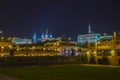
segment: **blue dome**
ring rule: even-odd
[[[48,38],[50,36],[47,34],[45,34],[45,37]]]

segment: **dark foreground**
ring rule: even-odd
[[[38,66],[24,67],[8,68],[0,68],[0,75],[3,75],[12,77],[16,79],[16,78],[20,80],[120,80],[120,69],[119,67],[105,66],[96,66],[92,65],[94,66],[89,65],[85,66],[87,65],[72,64],[70,65],[56,65],[44,66],[46,65],[42,66]]]

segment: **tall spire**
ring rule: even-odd
[[[91,31],[91,27],[90,22],[88,28],[88,33],[89,33],[93,32]]]
[[[48,29],[46,27],[46,34],[48,34]]]

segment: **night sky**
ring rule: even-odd
[[[34,32],[36,32],[39,37],[40,35],[45,29],[46,28],[54,34],[54,36],[58,37],[61,36],[68,37],[72,37],[73,40],[77,40],[77,35],[79,34],[83,34],[87,33],[88,25],[88,23],[90,23],[92,27],[92,31],[95,32],[99,33],[103,33],[105,32],[109,34],[112,34],[113,31],[117,31],[120,32],[120,4],[119,0],[95,0],[0,0],[0,30],[2,30],[4,36],[17,36],[22,38],[26,37],[28,38],[32,38]]]

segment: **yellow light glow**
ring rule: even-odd
[[[92,53],[96,54],[98,52],[95,51]]]
[[[88,50],[86,53],[89,54]]]
[[[4,49],[4,46],[0,47],[3,49]]]
[[[17,51],[19,51],[19,48],[17,48]]]
[[[10,45],[7,47],[12,48],[12,46]]]
[[[116,52],[113,50],[111,50],[111,53],[114,54]]]

